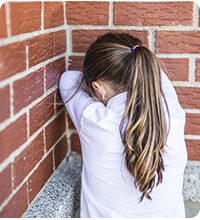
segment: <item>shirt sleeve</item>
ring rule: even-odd
[[[161,78],[162,88],[164,93],[167,98],[176,101],[174,102],[178,102],[178,98],[175,90],[171,82],[167,76],[162,70],[161,73]]]
[[[91,104],[96,101],[94,99],[87,94],[80,88],[78,89],[80,83],[82,78],[82,73],[78,71],[68,71],[63,73],[60,79],[59,84],[59,88],[61,96],[68,112],[78,132],[78,134],[81,128],[81,119],[83,111]]]
[[[170,126],[170,130],[173,127],[179,130],[184,130],[185,123],[186,119],[186,115],[184,110],[183,109],[180,104],[175,90],[172,84],[165,73],[162,70],[161,72],[161,79],[163,92],[165,96],[169,112],[170,117],[168,117],[168,116],[165,103],[164,105],[163,105],[166,118],[167,126]],[[170,125],[169,123],[170,120]]]

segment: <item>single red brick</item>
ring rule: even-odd
[[[47,151],[52,147],[65,131],[65,112],[63,111],[60,115],[53,120],[45,129],[45,135],[46,139],[45,141],[46,145],[46,149]]]
[[[65,58],[63,58],[65,57],[61,58],[50,63],[46,65],[45,69],[46,75],[46,88],[48,89],[57,84],[60,77],[63,72],[65,72],[66,68],[65,67]]]
[[[55,111],[56,109],[55,113],[57,113],[60,109],[64,108],[64,106],[61,95],[59,89],[56,89],[55,94],[55,100],[56,106]]]
[[[1,122],[10,117],[10,90],[9,86],[6,86],[0,89],[0,101],[1,105],[0,118],[0,122]]]
[[[14,97],[14,113],[16,113],[28,105],[43,94],[44,90],[44,77],[43,68],[40,68],[27,76],[14,82],[13,84],[14,94],[13,99]]]
[[[35,132],[47,122],[54,114],[54,93],[52,93],[49,95],[37,104],[30,109],[30,118],[29,116],[30,123],[29,127],[30,131],[30,135],[31,135]]]
[[[199,103],[200,97],[200,88],[192,87],[175,87],[176,92],[178,96],[179,100],[180,103],[183,108],[200,109],[200,101]]]
[[[185,31],[157,31],[156,36],[156,53],[167,53],[165,54],[172,53],[170,54],[179,53],[177,54],[182,53],[199,54],[200,48],[200,31],[187,31],[183,30]]]
[[[124,32],[131,34],[133,36],[141,39],[143,43],[143,45],[148,47],[148,31],[129,30],[73,30],[73,52],[86,52],[88,49],[91,43],[95,41],[99,35],[103,35],[109,32],[115,33],[119,33]]]
[[[46,29],[56,27],[63,25],[64,25],[64,18],[63,3],[61,2],[44,2],[44,28]]]
[[[84,56],[69,56],[68,65],[69,65],[68,68],[70,70],[76,70],[83,71],[83,68]]]
[[[25,41],[19,41],[21,42],[14,43],[4,46],[0,47],[0,80],[3,80],[17,73],[25,70],[26,68],[26,48]]]
[[[188,160],[193,160],[200,161],[200,147],[199,149],[200,144],[200,140],[192,140],[186,139],[186,141],[185,139],[188,153]]]
[[[72,151],[74,151],[78,153],[79,154],[81,154],[81,147],[80,140],[78,134],[72,134],[71,137],[71,147]]]
[[[178,59],[172,58],[161,58],[160,57],[159,62],[163,71],[167,74],[170,79],[170,80],[175,81],[188,81],[189,75],[189,59],[185,58],[176,58]]]
[[[67,1],[66,4],[66,10],[67,22],[68,24],[83,25],[108,25],[109,21],[109,3],[107,2],[97,2],[91,1],[93,2],[79,1],[74,2],[70,1]]]
[[[42,158],[44,153],[44,149],[43,134],[42,132],[20,153],[20,155],[15,158],[13,165],[13,173],[14,183],[14,187],[15,189],[30,172]]]
[[[10,17],[11,29],[11,33],[12,35],[16,35],[24,33],[36,31],[41,29],[41,2],[10,2]]]
[[[3,209],[0,213],[0,218],[18,218],[22,217],[22,216],[28,207],[27,198],[27,191],[26,182],[18,191],[9,202]]]
[[[8,165],[0,174],[0,190],[1,188],[0,193],[0,206],[4,200],[10,195],[12,191],[11,178],[11,165]]]
[[[50,152],[48,156],[42,161],[38,167],[30,177],[29,176],[28,183],[28,189],[29,201],[32,202],[35,197],[39,192],[47,181],[53,172],[53,161],[52,152]]]
[[[6,159],[9,155],[23,144],[27,139],[27,128],[26,115],[24,114],[19,118],[8,126],[2,131],[0,133],[0,138],[1,142],[0,147],[0,162],[1,162]]]
[[[200,114],[196,114],[188,113],[186,115],[186,119],[185,134],[200,135]]]
[[[195,75],[196,73],[195,77],[195,80],[198,81],[200,81],[200,59],[197,59],[196,62],[196,70]]]
[[[67,141],[67,140],[66,136],[62,138],[60,142],[56,145],[54,149],[55,155],[55,167],[57,168],[61,162],[66,156],[68,148]]]
[[[7,37],[7,33],[6,20],[5,7],[5,3],[1,6],[0,11],[0,38],[3,38]]]
[[[66,33],[67,32],[64,30],[59,31],[50,33],[43,34],[29,39],[28,38],[27,43],[29,46],[29,63],[30,67],[31,67],[46,60],[63,53],[66,52]]]
[[[193,2],[114,2],[114,24],[117,25],[143,26],[186,26],[193,25]]]

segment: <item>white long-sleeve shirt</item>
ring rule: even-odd
[[[105,217],[109,218],[113,217],[150,218],[159,218],[166,217],[170,218],[185,217],[185,213],[182,193],[183,175],[187,160],[187,154],[184,137],[185,113],[178,101],[177,96],[173,87],[166,75],[162,72],[161,78],[162,80],[162,87],[168,104],[171,120],[169,133],[166,146],[164,148],[163,158],[165,169],[162,183],[153,189],[151,196],[152,200],[144,198],[140,204],[139,200],[142,194],[134,185],[134,180],[127,170],[125,163],[123,151],[124,147],[120,136],[119,127],[126,105],[126,98],[127,92],[120,93],[109,100],[106,106],[90,97],[83,91],[79,89],[72,99],[65,104],[68,112],[76,128],[79,135],[81,144],[83,161],[82,174],[81,199],[81,217]],[[81,80],[82,74],[78,71],[68,71],[62,74],[59,84],[60,91],[64,102],[75,92],[79,81]],[[165,109],[166,119],[167,114]]]

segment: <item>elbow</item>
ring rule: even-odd
[[[60,77],[59,80],[58,85],[60,92],[64,87],[65,83],[66,79],[65,81],[66,76],[66,72],[63,72]]]

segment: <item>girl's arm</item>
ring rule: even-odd
[[[94,102],[96,101],[81,89],[82,88],[78,89],[78,88],[82,78],[82,73],[78,71],[68,71],[63,73],[60,79],[59,84],[59,88],[63,101],[72,120],[78,132],[80,131],[81,123],[81,119],[82,113],[86,108],[88,106]]]

